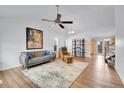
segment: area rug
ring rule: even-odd
[[[58,60],[37,66],[33,67],[28,70],[26,69],[22,70],[22,73],[27,77],[35,84],[42,88],[67,88],[71,86],[71,85],[75,80],[87,66],[89,64],[85,62],[74,61],[73,63],[69,64],[66,63],[59,59]]]

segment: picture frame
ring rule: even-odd
[[[26,48],[27,50],[38,49],[43,49],[43,31],[41,30],[36,29],[32,28],[26,27]]]

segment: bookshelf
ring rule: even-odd
[[[72,55],[75,56],[83,56],[81,57],[85,56],[85,40],[83,39],[73,39],[72,42]]]
[[[72,42],[72,55],[75,56],[76,56],[76,39],[73,39]]]

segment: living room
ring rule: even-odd
[[[40,88],[47,87],[78,87],[83,87],[81,88],[88,87],[90,88],[95,87],[109,87],[107,88],[113,87],[122,88],[124,87],[123,82],[123,71],[122,67],[123,63],[123,59],[122,54],[120,56],[120,50],[123,46],[123,26],[119,24],[123,22],[123,6],[105,5],[106,6],[98,5],[58,5],[60,6],[52,5],[33,5],[11,6],[7,5],[5,6],[0,6],[0,27],[1,25],[0,44],[0,80],[1,82],[0,87],[42,87]],[[35,57],[40,54],[36,51],[47,51],[48,52],[43,52],[43,55],[52,55],[52,61],[49,57],[50,62],[45,62],[43,65],[42,62],[35,66],[31,67],[24,62],[24,64],[20,58],[21,54],[28,55],[28,59],[30,59],[30,52],[35,53]],[[114,67],[109,66],[104,60],[105,54],[104,44],[105,40],[110,41],[110,45],[113,42],[117,42],[117,46],[114,52],[116,56]],[[33,39],[29,37],[31,37],[32,33],[40,34],[39,39],[40,37],[40,47],[31,47],[28,42]],[[73,40],[76,40],[77,43],[81,41],[81,47],[79,46],[81,51],[76,51],[78,47],[73,47]],[[98,42],[103,42],[102,47],[102,54],[98,53]],[[69,54],[62,56],[61,52],[63,47],[65,52]],[[69,24],[63,22],[63,25],[61,21],[65,21],[69,21]],[[90,79],[90,77],[94,77],[94,80]],[[62,14],[61,15],[60,19],[58,14]],[[47,82],[47,80],[51,80],[51,82]],[[35,60],[42,60],[40,58]],[[97,72],[91,72],[95,70]],[[52,79],[54,76],[55,80]],[[22,81],[24,78],[25,82]],[[9,78],[11,75],[11,79]],[[104,75],[106,78],[104,79]],[[34,72],[39,71],[36,73]]]

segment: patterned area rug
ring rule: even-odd
[[[37,66],[33,67],[28,70],[26,69],[22,70],[22,73],[27,77],[35,84],[42,88],[68,88],[81,73],[87,66],[89,64],[85,62],[81,62],[77,61],[79,62],[76,61],[70,64],[68,64],[59,59],[59,60],[54,61],[56,62],[51,62]]]

